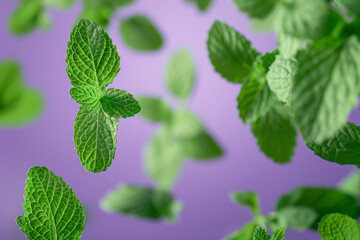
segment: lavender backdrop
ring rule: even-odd
[[[214,20],[218,19],[227,22],[249,38],[257,49],[263,52],[273,50],[276,45],[274,34],[258,34],[252,31],[245,15],[239,13],[230,0],[216,0],[209,11],[203,15],[193,5],[181,0],[139,0],[129,8],[119,11],[109,27],[109,33],[117,46],[122,59],[121,64],[122,70],[112,86],[130,91],[135,94],[152,94],[172,100],[164,86],[163,74],[166,61],[174,51],[180,47],[188,47],[195,57],[198,73],[196,89],[190,106],[205,121],[208,128],[218,139],[227,151],[224,159],[208,164],[203,164],[189,161],[186,165],[182,176],[174,191],[177,198],[186,204],[186,209],[181,215],[181,222],[174,225],[147,222],[124,217],[116,214],[103,213],[100,209],[98,203],[103,194],[120,183],[127,182],[146,185],[152,184],[144,173],[142,166],[142,149],[158,126],[146,122],[138,117],[120,121],[116,157],[112,165],[106,173],[95,174],[84,171],[74,149],[73,142],[73,121],[79,106],[69,97],[70,84],[65,71],[65,63],[66,45],[74,22],[81,10],[81,5],[77,4],[72,10],[64,12],[58,11],[50,11],[54,21],[54,29],[50,32],[36,32],[25,38],[11,37],[6,27],[8,17],[17,5],[17,1],[2,0],[0,4],[0,59],[11,58],[18,59],[24,67],[25,82],[40,89],[45,94],[46,106],[43,115],[35,124],[19,129],[0,129],[0,207],[0,239],[9,240],[26,239],[16,225],[15,218],[22,213],[23,194],[27,170],[34,165],[45,165],[71,185],[84,205],[88,208],[91,214],[87,222],[83,237],[87,240],[113,240],[117,239],[132,240],[149,239],[160,240],[164,239],[181,240],[218,240],[238,229],[252,217],[247,209],[235,205],[227,198],[230,192],[236,190],[252,190],[259,193],[263,212],[272,211],[278,196],[300,185],[335,185],[352,169],[329,163],[315,156],[300,141],[293,162],[285,166],[275,165],[260,152],[249,128],[239,120],[235,102],[240,86],[228,83],[214,72],[207,56],[206,44],[207,32]],[[138,53],[130,50],[123,45],[118,32],[119,20],[133,13],[146,13],[156,22],[166,38],[164,49],[156,53]],[[299,240],[321,239],[314,233],[299,233],[289,230],[286,239]]]

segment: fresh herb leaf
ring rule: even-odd
[[[25,202],[23,205],[24,211],[24,215],[17,218],[17,222],[21,230],[26,234],[27,238],[31,240],[46,239],[74,239],[79,240],[85,227],[84,224],[85,218],[83,206],[72,189],[61,177],[57,176],[45,167],[32,167],[28,173],[28,178],[26,181],[25,193],[24,198]]]
[[[105,89],[102,89],[98,87],[90,86],[81,86],[74,88],[70,89],[70,94],[71,96],[77,103],[85,105],[90,109],[96,109],[100,106],[100,102],[99,101],[102,96],[105,95]]]
[[[254,234],[255,230],[258,225],[254,222],[250,222],[246,224],[241,230],[237,231],[229,236],[224,239],[226,240],[250,240],[254,239],[252,238]]]
[[[216,71],[229,81],[236,83],[243,83],[252,71],[252,65],[259,54],[256,50],[253,49],[250,42],[233,28],[220,21],[215,21],[209,32],[207,44],[210,60]]]
[[[259,215],[260,213],[260,209],[258,197],[256,193],[252,192],[235,192],[231,194],[231,198],[233,202],[240,205],[249,207],[252,211],[255,216]]]
[[[169,122],[172,117],[172,111],[170,107],[166,102],[161,99],[156,97],[141,96],[137,98],[137,99],[142,109],[140,113],[142,117],[152,122],[160,122],[164,123]]]
[[[281,228],[277,229],[274,233],[272,238],[270,239],[273,240],[283,240],[285,237],[285,230],[284,228]]]
[[[181,139],[188,139],[196,137],[204,131],[204,127],[203,124],[198,117],[189,111],[185,109],[180,109],[173,114],[173,118],[172,120],[171,127],[173,134],[177,137]]]
[[[322,240],[335,240],[339,239],[346,240],[354,240],[360,238],[360,226],[358,222],[350,217],[338,213],[334,213],[326,216],[322,218],[318,231],[322,238]]]
[[[187,0],[185,1],[192,2],[197,5],[197,7],[199,10],[204,12],[204,11],[208,10],[208,9],[212,3],[214,1],[212,0]]]
[[[60,9],[66,9],[72,7],[75,2],[75,0],[42,0],[44,6],[48,7],[52,7]]]
[[[336,0],[336,3],[342,7],[346,8],[349,11],[357,15],[357,17],[360,17],[360,8],[359,4],[357,0]]]
[[[286,59],[293,59],[296,55],[299,50],[302,49],[302,45],[303,47],[305,41],[301,39],[296,38],[286,34],[281,34],[281,33],[277,35],[278,39],[279,51],[281,55],[281,57],[282,57]]]
[[[147,17],[143,15],[134,15],[130,17],[122,20],[120,28],[122,38],[125,44],[129,47],[135,50],[140,51],[154,51],[158,50],[162,47],[163,43],[163,38],[160,32],[152,21]]]
[[[103,6],[93,7],[89,6],[86,4],[84,4],[84,8],[82,12],[79,17],[80,21],[82,19],[86,19],[91,20],[97,23],[103,27],[106,28],[109,24],[112,17],[114,15],[115,9],[108,6]]]
[[[266,229],[258,226],[259,227],[256,227],[252,240],[271,240],[271,236],[268,233]]]
[[[249,17],[254,18],[263,18],[269,15],[275,7],[277,0],[250,0],[252,1],[246,0],[233,0],[233,1],[237,6],[239,10],[246,13]]]
[[[353,196],[359,200],[360,200],[360,173],[358,172],[354,172],[347,177],[340,183],[339,188],[343,191]]]
[[[277,214],[280,224],[283,226],[289,227],[298,230],[305,230],[309,228],[314,224],[318,217],[317,216],[317,212],[314,210],[310,208],[304,207],[298,207],[288,206],[290,207],[285,207],[280,210]]]

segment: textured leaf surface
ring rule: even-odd
[[[99,107],[100,99],[105,93],[105,91],[98,87],[88,86],[81,86],[79,87],[70,89],[70,94],[71,96],[77,103],[85,105],[90,109],[95,109]]]
[[[252,240],[253,238],[254,233],[257,226],[257,224],[253,222],[249,222],[251,223],[247,223],[241,230],[237,231],[229,236],[224,239],[226,240]]]
[[[266,229],[265,229],[261,227],[257,227],[255,230],[252,240],[270,240],[271,238]]]
[[[281,228],[277,229],[274,233],[272,238],[270,239],[273,240],[283,240],[285,237],[285,230],[284,228]]]
[[[100,107],[95,111],[91,111],[85,106],[81,106],[75,119],[74,132],[74,136],[75,148],[77,149],[77,153],[80,158],[82,164],[87,171],[96,172],[104,171],[111,165],[112,159],[114,159],[116,147],[116,141],[117,119],[111,117]]]
[[[254,18],[263,18],[270,14],[270,13],[273,9],[276,3],[276,0],[250,0],[252,1],[246,0],[233,0],[234,2],[237,6],[239,10],[246,13],[249,17]]]
[[[157,50],[161,48],[163,44],[163,38],[160,32],[154,24],[148,17],[141,15],[134,15],[126,19],[122,20],[120,28],[121,32],[121,36],[125,44],[129,47],[135,50],[142,51],[153,51]]]
[[[360,76],[359,72],[360,52],[360,43],[354,35],[345,41],[328,39],[321,40],[315,44],[305,53],[301,55],[293,87],[291,104],[295,117],[304,139],[309,142],[320,144],[325,140],[334,136],[339,129],[344,125],[351,109],[355,107],[358,101],[359,83]]]
[[[360,225],[356,220],[344,215],[336,213],[328,215],[323,218],[320,223],[319,229],[318,231],[322,238],[322,240],[353,240],[360,239]]]
[[[195,68],[193,60],[191,55],[189,51],[185,49],[182,49],[175,53],[175,54],[170,61],[168,65],[166,76],[166,82],[169,89],[173,95],[181,99],[187,99],[190,95],[192,91],[195,80]]]
[[[189,111],[185,109],[181,109],[181,110],[176,111],[173,115],[171,126],[172,131],[175,136],[182,139],[187,139],[196,137],[204,131],[204,127],[202,122],[199,119],[199,118]]]
[[[195,4],[196,4],[196,5],[200,11],[204,11],[208,10],[208,9],[213,1],[214,0],[187,0],[185,1],[192,2]]]
[[[131,185],[125,185],[123,186],[118,186],[115,190],[108,193],[104,196],[100,203],[102,209],[108,212],[116,212],[135,217],[153,220],[160,220],[161,218],[165,218],[170,221],[175,220],[182,208],[180,203],[174,201],[172,196],[168,192],[154,190],[150,188],[142,187]]]
[[[296,144],[296,134],[297,136],[296,127],[293,118],[288,108],[278,104],[275,104],[266,115],[258,119],[252,126],[252,131],[254,135],[257,139],[257,142],[260,148],[267,156],[273,160],[278,163],[285,163],[290,162],[295,150]]]
[[[216,71],[229,81],[236,83],[243,83],[247,77],[252,71],[252,65],[259,53],[253,49],[250,42],[233,28],[220,21],[215,21],[210,30],[208,36],[207,44],[210,60]]]
[[[355,198],[339,190],[329,188],[303,187],[302,188],[298,188],[292,191],[290,194],[284,195],[278,200],[277,207],[277,211],[281,211],[283,208],[291,206],[294,207],[306,207],[314,210],[318,215],[317,219],[312,226],[312,229],[317,229],[317,224],[323,216],[332,213],[336,212],[348,215],[354,218],[360,217],[359,207]]]
[[[141,109],[141,107],[133,96],[133,95],[123,90],[116,89],[112,88],[106,90],[106,94],[105,96],[101,98],[101,104],[105,112],[110,116],[116,118],[124,118],[131,117],[138,113]]]
[[[317,215],[316,211],[310,208],[304,207],[294,207],[290,206],[282,209],[277,213],[278,215],[279,221],[282,226],[284,226],[299,230],[305,230],[309,228],[314,224],[316,219],[317,219]]]
[[[287,59],[277,55],[275,62],[271,66],[269,71],[266,76],[268,81],[267,81],[270,88],[278,97],[280,101],[287,103],[289,100],[290,95],[293,84],[295,74],[297,65],[297,61],[294,59]]]
[[[235,192],[231,194],[231,197],[232,201],[240,205],[249,207],[252,211],[254,215],[259,215],[260,213],[260,209],[258,197],[256,193],[252,192]]]
[[[138,100],[141,107],[141,113],[140,111],[141,116],[150,121],[155,122],[169,122],[172,116],[172,111],[170,107],[166,102],[161,99],[156,97],[141,96],[136,99]]]
[[[353,164],[357,165],[360,164],[360,127],[347,121],[343,128],[338,131],[334,137],[330,139],[319,145],[314,143],[307,143],[307,146],[317,155],[326,160],[340,164]]]
[[[67,54],[66,63],[67,61],[67,66],[66,70],[71,82],[74,87],[84,86],[105,87],[109,84],[112,83],[120,70],[120,59],[116,47],[109,36],[99,24],[89,20],[81,20],[74,28],[70,36],[70,40],[68,44]]]
[[[45,239],[52,240],[61,240],[70,239],[79,240],[85,227],[84,222],[85,221],[84,208],[74,192],[71,188],[61,177],[57,176],[45,167],[34,167],[29,170],[26,182],[23,209],[24,207],[24,215],[17,218],[17,222],[21,229],[26,235],[28,239],[33,240]]]

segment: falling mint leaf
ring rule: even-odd
[[[213,0],[187,0],[185,1],[192,2],[195,4],[196,4],[197,8],[201,11],[203,11],[201,12],[207,11],[211,4],[212,4]]]
[[[360,15],[360,7],[357,0],[336,0],[335,2],[341,7],[343,7],[347,9],[348,11],[353,13],[357,15],[358,18]]]
[[[343,191],[351,195],[360,200],[360,174],[359,172],[356,172],[352,173],[348,176],[340,183],[339,188]]]
[[[162,47],[163,43],[163,38],[160,32],[152,21],[147,17],[143,15],[134,15],[130,17],[122,20],[120,26],[121,37],[126,45],[131,48],[138,51],[154,51],[158,50]]]
[[[277,2],[277,0],[250,0],[252,1],[246,0],[233,0],[233,1],[237,6],[239,10],[247,14],[249,17],[254,18],[263,18],[267,16],[271,13],[275,6]]]
[[[240,205],[249,207],[252,211],[255,216],[259,215],[260,213],[260,209],[258,197],[256,193],[252,192],[235,192],[231,194],[231,198],[233,202]]]
[[[141,116],[150,121],[155,122],[162,122],[164,123],[169,122],[172,116],[172,111],[170,107],[166,102],[161,99],[156,97],[141,96],[137,98],[142,110],[140,111]]]
[[[322,240],[354,240],[360,238],[360,226],[358,222],[354,219],[348,216],[337,213],[333,213],[323,217],[320,223],[318,231],[322,238]]]
[[[61,177],[57,176],[45,167],[33,167],[29,170],[26,184],[24,198],[25,202],[23,205],[24,211],[24,215],[17,218],[17,222],[21,230],[26,234],[27,238],[31,240],[46,239],[69,239],[80,240],[83,231],[85,227],[84,222],[85,221],[84,208],[74,192],[71,188]]]
[[[86,19],[91,20],[97,23],[103,27],[106,28],[108,27],[109,23],[115,12],[115,9],[108,6],[105,6],[101,5],[97,7],[93,7],[86,4],[85,4],[84,8],[82,12],[79,17],[80,21],[82,19]]]
[[[224,239],[226,240],[252,240],[255,230],[258,225],[254,222],[249,222],[251,223],[247,223],[241,230],[237,231],[229,236]]]
[[[75,0],[42,0],[43,4],[48,7],[52,7],[60,9],[66,9],[72,7],[75,2]]]
[[[200,134],[204,131],[204,127],[202,122],[199,119],[199,118],[189,111],[185,109],[181,109],[177,111],[173,114],[173,116],[171,125],[171,129],[174,135],[179,138],[184,139],[194,138]]]
[[[305,230],[309,228],[314,224],[318,217],[316,211],[310,208],[304,207],[300,207],[288,206],[290,207],[285,207],[280,210],[277,214],[280,224],[280,225],[288,227],[299,230]]]

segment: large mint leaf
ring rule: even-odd
[[[277,203],[277,210],[278,212],[287,207],[305,207],[314,210],[317,214],[317,218],[312,226],[311,225],[312,229],[317,229],[317,224],[323,216],[332,213],[336,212],[348,215],[354,218],[360,217],[360,210],[357,201],[354,197],[339,190],[330,188],[312,187],[302,187],[294,190],[290,193],[282,196]]]
[[[143,15],[134,15],[130,17],[122,20],[120,26],[121,37],[126,45],[131,48],[135,50],[142,51],[155,51],[161,48],[163,44],[163,38],[160,32],[152,21],[147,17]]]
[[[172,116],[172,111],[168,103],[159,98],[155,97],[142,96],[138,97],[137,98],[142,109],[140,113],[142,117],[143,117],[147,120],[154,122],[162,122],[164,123],[169,122]]]
[[[21,229],[26,235],[28,239],[33,240],[43,239],[60,240],[70,239],[79,240],[85,227],[84,222],[85,221],[84,208],[74,192],[71,188],[61,177],[57,176],[45,167],[33,167],[29,170],[25,190],[24,199],[25,203],[23,205],[24,211],[24,215],[17,218],[17,222]]]
[[[193,60],[191,55],[189,51],[185,49],[177,51],[170,61],[167,68],[166,76],[166,80],[167,86],[173,95],[181,99],[187,99],[190,95],[193,89],[194,84],[195,80],[195,68]]]
[[[229,236],[224,239],[226,240],[250,240],[254,239],[252,238],[254,234],[255,230],[258,225],[254,222],[249,222],[251,223],[247,223],[242,229],[235,232]]]
[[[100,203],[102,209],[108,212],[115,212],[139,218],[154,220],[159,220],[163,218],[169,221],[175,221],[178,215],[182,209],[182,205],[174,200],[170,193],[164,191],[160,191],[145,187],[141,187],[133,185],[122,185],[124,186],[119,186],[114,190],[106,194],[102,199]]]
[[[74,135],[75,148],[77,149],[77,153],[80,158],[82,164],[87,171],[96,172],[104,171],[111,165],[112,159],[114,159],[116,147],[116,131],[118,126],[117,119],[110,117],[100,106],[96,111],[92,111],[85,106],[81,106],[75,119],[74,130],[75,128]]]
[[[120,70],[120,59],[116,47],[109,36],[99,24],[89,20],[81,20],[74,28],[70,36],[70,40],[68,44],[67,55],[66,59],[67,65],[66,70],[71,82],[74,87],[86,86],[105,87],[114,81],[114,79]]]
[[[138,103],[133,96],[133,95],[123,90],[116,89],[112,88],[106,90],[106,95],[102,97],[100,101],[102,106],[104,110],[108,115],[118,119],[120,118],[124,118],[131,117],[138,113],[141,109],[140,105]]]
[[[321,144],[317,144],[309,142],[307,145],[317,155],[326,160],[340,164],[354,164],[356,165],[360,164],[360,127],[350,122],[346,122],[344,126],[336,133],[334,137],[328,140]]]
[[[295,114],[296,120],[304,138],[306,141],[320,144],[325,140],[333,137],[336,133],[345,123],[349,113],[356,105],[358,101],[359,84],[360,74],[359,68],[360,58],[360,44],[358,39],[354,35],[345,41],[341,40],[334,40],[330,38],[323,39],[317,42],[308,50],[300,56],[298,68],[293,86],[291,106]]]
[[[195,4],[196,4],[197,8],[201,11],[206,11],[210,6],[213,1],[214,0],[187,0],[185,1],[192,2]]]
[[[252,65],[259,53],[253,49],[250,42],[243,36],[236,31],[236,30],[224,23],[219,21],[215,21],[210,30],[208,36],[207,44],[210,60],[216,71],[220,73],[225,78],[231,82],[238,83],[243,83],[252,71]]]
[[[252,131],[256,138],[257,138],[257,142],[260,148],[267,156],[275,161],[275,162],[283,164],[291,161],[291,157],[293,156],[295,150],[296,144],[296,134],[297,136],[296,127],[292,115],[288,108],[279,104],[275,104],[267,113],[267,114],[257,120],[252,126]]]
[[[337,213],[333,213],[322,218],[318,231],[322,238],[322,240],[353,240],[360,239],[360,225],[356,220],[344,215]]]
[[[314,210],[310,208],[304,207],[300,207],[288,206],[290,207],[285,207],[280,210],[277,214],[279,223],[281,226],[288,227],[299,230],[305,230],[309,228],[314,224],[317,219],[317,212]]]
[[[196,137],[204,131],[204,127],[202,122],[201,122],[199,118],[189,111],[185,109],[180,109],[173,114],[173,116],[171,124],[171,129],[175,137],[177,137],[181,139],[187,139]]]
[[[263,18],[267,16],[268,16],[275,6],[277,0],[250,0],[252,1],[246,0],[233,0],[233,1],[237,6],[239,10],[246,13],[249,17],[254,18]]]
[[[242,206],[246,206],[250,208],[255,216],[260,214],[260,209],[258,197],[256,193],[252,192],[235,192],[231,194],[231,198],[233,202]]]

